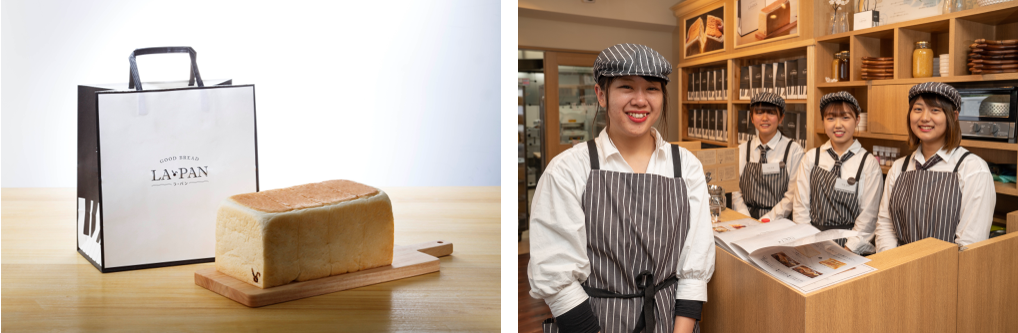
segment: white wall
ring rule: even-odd
[[[351,179],[378,186],[499,186],[499,3],[495,1],[332,1],[310,2],[194,1],[3,1],[0,7],[0,110],[2,114],[2,187],[76,187],[76,85],[124,82],[128,79],[128,56],[134,48],[158,46],[193,46],[198,52],[198,65],[203,79],[232,78],[235,84],[256,84],[260,181],[263,190],[337,178]],[[186,80],[188,61],[186,55],[152,55],[138,58],[142,81]]]

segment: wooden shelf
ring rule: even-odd
[[[789,100],[785,100],[786,105],[789,104],[807,104],[807,100],[799,100],[787,99]],[[750,104],[751,100],[736,100],[732,102],[735,104]]]
[[[841,42],[852,36],[881,37],[893,35],[893,30],[897,28],[924,31],[937,30],[948,25],[950,20],[956,18],[965,20],[985,22],[992,24],[999,24],[1003,22],[1014,22],[1018,16],[1013,15],[1018,7],[1018,1],[1010,1],[1008,2],[986,6],[954,13],[950,13],[926,18],[913,20],[853,31],[831,35],[819,36],[814,39],[819,42]]]
[[[819,82],[816,84],[817,88],[826,88],[849,87],[866,87],[870,81],[843,81],[841,82],[834,82],[830,83],[826,82]],[[889,79],[884,81],[890,81]]]
[[[691,137],[684,135],[683,136],[682,141],[698,141],[702,143],[703,144],[708,144],[728,147],[729,145],[727,142],[710,140]]]
[[[1018,152],[1018,143],[1009,143],[988,141],[976,140],[962,140],[961,146],[967,148],[976,148],[997,150],[1012,151]],[[857,132],[853,135],[857,138],[861,138],[876,139],[898,141],[907,141],[908,135],[886,134],[866,132]],[[817,134],[826,137],[826,134],[822,128],[818,128]]]
[[[700,57],[686,60],[677,66],[678,68],[707,67],[717,65],[724,65],[728,59],[754,59],[779,58],[799,54],[806,55],[807,49],[815,44],[813,38],[801,41],[792,43],[779,43],[765,47],[750,49],[737,50],[704,57]]]
[[[908,137],[907,135],[883,134],[879,133],[865,132],[855,132],[854,137],[861,138],[880,139],[885,140],[906,141]],[[826,137],[826,133],[819,133],[822,134]],[[820,128],[821,132],[824,129]]]
[[[871,81],[871,85],[884,85],[917,84],[927,82],[942,82],[946,83],[959,82],[980,82],[993,81],[1018,80],[1018,73],[1007,73],[1003,74],[971,75],[940,77],[919,78],[899,79],[877,80]]]
[[[1018,144],[1012,143],[994,142],[990,141],[972,140],[962,140],[961,145],[967,148],[977,148],[990,149],[1012,151],[1018,151]]]
[[[679,103],[684,104],[699,104],[697,105],[704,104],[726,104],[729,102],[726,100],[717,100],[713,101],[682,101]]]
[[[994,181],[994,184],[996,193],[1004,194],[1014,196],[1018,196],[1018,190],[1015,183],[1005,183]]]

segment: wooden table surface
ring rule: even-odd
[[[500,194],[498,187],[417,187],[413,188],[383,188],[392,199],[395,221],[395,243],[403,245],[436,240],[454,242],[454,254],[441,258],[441,272],[257,308],[249,308],[194,284],[194,271],[215,265],[208,263],[102,274],[75,250],[76,197],[74,188],[2,189],[2,310],[3,332],[28,331],[265,331],[361,331],[497,331],[500,326]]]

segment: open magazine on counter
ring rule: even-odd
[[[836,239],[857,236],[858,232],[849,230],[833,229],[822,232],[810,224],[797,224],[787,219],[780,219],[766,223],[747,218],[713,225],[716,245],[765,271],[785,283],[807,293],[858,276],[874,271],[876,269],[864,264],[871,260],[846,250],[835,243]]]

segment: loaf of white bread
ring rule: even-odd
[[[216,240],[216,269],[220,272],[261,288],[266,288],[389,265],[392,263],[394,226],[391,204],[387,195],[379,189],[347,180],[333,180],[280,189],[235,195],[223,201],[217,213]]]

